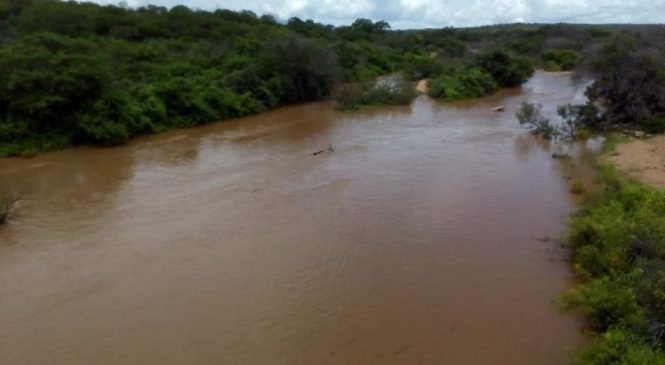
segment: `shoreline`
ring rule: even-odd
[[[625,143],[621,143],[616,146],[615,150],[602,157],[603,161],[611,164],[617,167],[625,175],[646,185],[662,189],[665,189],[665,135],[661,135],[645,139],[638,139],[632,138]]]

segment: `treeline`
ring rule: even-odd
[[[385,22],[359,19],[348,26],[335,27],[297,18],[282,22],[269,15],[258,15],[250,11],[200,11],[181,6],[169,8],[154,6],[132,8],[50,0],[0,0],[0,155],[26,154],[76,143],[119,144],[136,135],[154,133],[170,128],[196,125],[260,112],[282,105],[328,98],[340,83],[360,83],[401,71],[406,81],[432,77],[435,96],[450,99],[483,95],[501,86],[515,86],[529,76],[533,67],[568,69],[575,66],[592,40],[606,37],[617,30],[590,26],[521,26],[395,31]],[[398,88],[371,90],[360,87],[359,98],[350,95],[351,105],[376,102],[408,103],[413,94]]]
[[[9,155],[55,148],[73,143],[119,144],[134,135],[154,133],[170,128],[188,126],[260,112],[282,105],[326,98],[338,82],[374,77],[395,71],[403,58],[401,51],[373,41],[374,37],[388,29],[387,23],[359,20],[351,26],[338,29],[294,18],[283,26],[270,16],[259,16],[249,11],[237,12],[222,10],[212,12],[196,11],[180,5],[172,8],[149,6],[136,9],[50,0],[0,0],[0,155]]]

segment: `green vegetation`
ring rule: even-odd
[[[658,35],[624,32],[611,37],[603,43],[600,51],[590,56],[588,65],[584,66],[593,77],[594,81],[586,92],[589,101],[584,105],[568,106],[567,115],[561,117],[574,122],[574,127],[592,130],[613,130],[630,126],[642,129],[651,133],[665,133],[665,70],[663,66],[665,59],[665,52],[661,46],[662,40]]]
[[[541,136],[546,139],[551,139],[559,134],[558,127],[551,122],[549,118],[544,115],[542,111],[542,105],[523,102],[520,108],[516,113],[516,117],[521,125],[525,125],[530,129],[533,134]]]
[[[579,60],[579,55],[574,50],[549,49],[544,52],[542,57],[545,64],[544,66],[546,70],[551,71],[569,71],[574,69],[577,64]]]
[[[593,344],[581,350],[576,357],[576,363],[581,365],[596,364],[665,364],[663,349],[665,342],[665,191],[641,185],[624,179],[609,167],[602,167],[601,174],[606,185],[604,192],[591,198],[585,206],[571,221],[570,243],[574,253],[575,269],[584,281],[584,285],[568,292],[562,297],[561,304],[564,309],[582,308],[587,315],[590,323],[600,334]]]
[[[462,70],[447,74],[433,80],[429,84],[429,94],[430,96],[446,100],[453,100],[478,97],[485,96],[499,89],[497,83],[492,76],[482,69],[476,68],[471,69]]]
[[[654,116],[662,116],[665,112],[665,70],[662,65],[663,58],[662,50],[652,51],[651,47],[661,47],[647,43],[640,44],[638,39],[628,34],[622,34],[613,38],[605,44],[602,53],[593,63],[593,69],[596,80],[587,92],[590,103],[599,102],[607,109],[603,114],[604,126],[610,126],[620,123],[640,123]]]
[[[283,26],[270,16],[260,16],[248,11],[236,12],[225,10],[211,12],[195,11],[183,6],[170,8],[149,6],[136,9],[50,0],[0,0],[0,104],[0,155],[23,155],[76,143],[119,144],[136,135],[156,133],[169,128],[190,126],[252,114],[282,105],[328,98],[338,82],[372,78],[393,71],[407,58],[399,49],[373,42],[389,29],[388,23],[360,20],[348,27],[334,28],[294,18]]]
[[[496,81],[500,87],[515,87],[520,85],[533,75],[534,69],[530,60],[526,58],[512,55],[508,52],[501,50],[495,50],[490,52],[482,53],[478,56],[477,61],[478,66],[488,72]]]
[[[643,127],[646,132],[656,134],[665,133],[665,115],[652,115],[647,117],[646,117],[640,121],[640,125]]]
[[[416,97],[416,93],[412,85],[400,78],[392,79],[376,82],[367,82],[359,84],[346,85],[338,90],[335,94],[335,108],[342,110],[356,110],[366,106],[387,105],[404,105],[408,104]]]
[[[578,195],[584,194],[586,192],[586,188],[584,184],[581,180],[575,180],[572,184],[570,188],[571,193]]]
[[[551,64],[566,70],[595,49],[589,45],[614,38],[621,30],[642,34],[641,41],[655,33],[648,27],[627,26],[537,25],[521,24],[459,29],[391,30],[388,22],[359,19],[348,26],[335,27],[296,18],[281,23],[269,15],[260,16],[250,11],[200,11],[181,6],[170,8],[150,5],[134,9],[118,6],[48,0],[0,0],[0,116],[0,155],[27,155],[76,143],[119,144],[136,135],[157,133],[169,128],[190,126],[257,113],[283,105],[328,98],[340,83],[368,83],[380,76],[402,71],[408,81],[424,78],[435,79],[435,95],[444,99],[456,99],[484,95],[499,87],[518,86],[531,75],[534,66]],[[350,104],[401,103],[408,99],[406,92],[387,97],[387,90],[367,91],[354,91],[349,99],[363,99]],[[643,119],[645,124],[654,125],[654,120]],[[346,100],[338,100],[339,105],[349,104]],[[334,94],[345,99],[344,92]]]

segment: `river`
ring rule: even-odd
[[[537,101],[551,112],[559,104],[583,100],[583,86],[573,83],[569,74],[539,72],[519,90],[504,90],[488,98],[445,104],[420,95],[410,106],[379,108],[350,113],[334,111],[328,102],[292,106],[245,118],[141,138],[118,148],[75,147],[26,159],[0,159],[0,175],[28,194],[6,226],[0,228],[0,363],[16,365],[145,364],[271,364],[570,364],[570,351],[584,341],[580,316],[558,314],[551,300],[575,282],[565,250],[538,237],[558,237],[564,232],[566,219],[576,207],[562,162],[551,158],[552,150],[519,127],[513,114],[523,100]],[[505,114],[490,110],[504,104]]]

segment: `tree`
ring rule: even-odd
[[[3,71],[0,75],[0,118],[16,125],[18,132],[28,134],[43,133],[58,129],[62,130],[69,129],[65,124],[71,122],[73,116],[101,96],[109,81],[109,73],[103,67],[104,62],[95,53],[95,45],[88,41],[76,40],[47,33],[40,33],[23,38],[17,43],[0,51],[0,67]]]
[[[501,87],[515,87],[520,85],[533,75],[534,70],[529,60],[522,57],[514,56],[505,51],[499,50],[480,54],[477,58],[477,64],[491,74]]]
[[[546,139],[550,139],[557,136],[558,132],[557,128],[542,112],[542,105],[523,102],[520,108],[516,114],[516,117],[521,125],[525,125],[530,128],[533,134],[541,136]]]
[[[287,102],[295,102],[317,100],[329,96],[332,89],[339,79],[339,73],[336,55],[329,49],[323,47],[309,39],[303,38],[294,34],[291,34],[273,41],[267,47],[270,51],[270,57],[275,68],[287,84],[288,93],[284,95]]]
[[[665,71],[662,66],[662,62],[657,59],[655,55],[639,45],[634,37],[628,34],[621,34],[611,39],[604,47],[599,57],[592,65],[592,71],[595,77],[595,82],[588,88],[587,93],[590,103],[602,104],[605,108],[604,117],[608,124],[642,122],[653,116],[663,115],[665,111]]]

